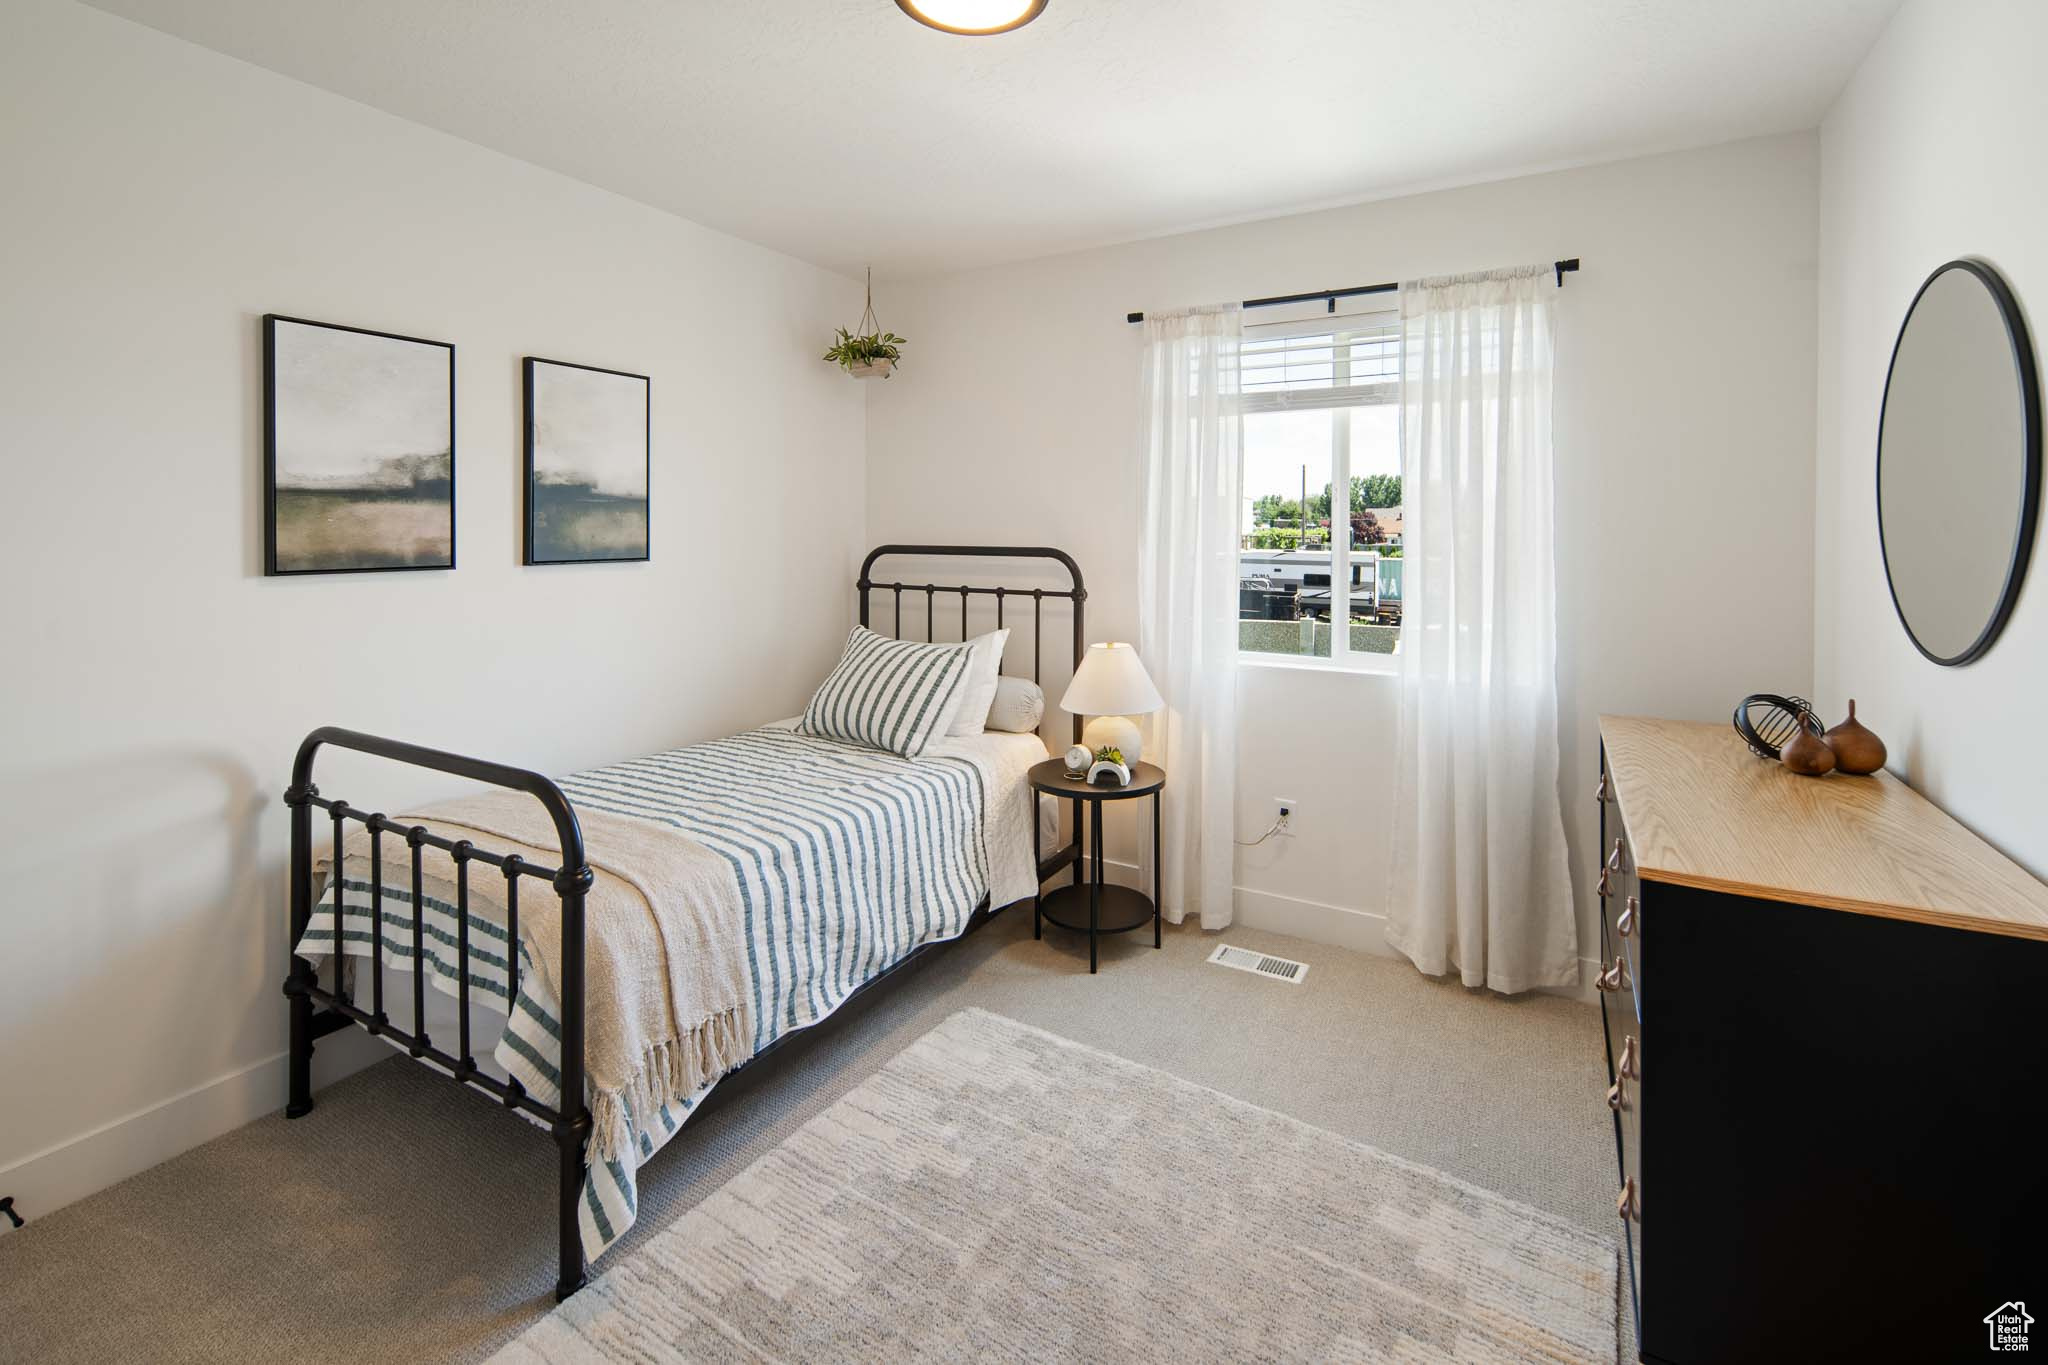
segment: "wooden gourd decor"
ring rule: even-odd
[[[1827,731],[1824,737],[1835,756],[1836,766],[1844,774],[1867,775],[1876,772],[1885,765],[1887,758],[1886,747],[1880,737],[1857,720],[1855,699],[1849,699],[1847,719]]]
[[[1780,760],[1784,766],[1796,773],[1808,776],[1823,776],[1836,768],[1836,753],[1818,731],[1818,723],[1812,719],[1811,712],[1802,710],[1797,733],[1782,746]]]

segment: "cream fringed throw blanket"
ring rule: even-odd
[[[586,900],[585,1057],[595,1154],[609,1160],[631,1150],[630,1114],[645,1117],[672,1101],[687,1098],[752,1056],[754,1022],[740,892],[730,863],[685,834],[649,820],[579,807],[587,858],[596,876]],[[393,817],[452,839],[469,839],[494,853],[517,854],[542,866],[557,866],[561,856],[552,822],[538,803],[522,793],[500,792],[438,804],[429,811]],[[555,894],[536,879],[523,878],[519,898],[521,938],[557,1000],[561,999],[561,906]],[[494,867],[470,865],[470,910],[503,925],[503,878]],[[427,847],[422,862],[427,894],[454,903],[455,868],[450,854]],[[370,875],[369,833],[359,829],[346,839],[345,880],[367,887]],[[388,833],[383,842],[385,884],[409,880],[410,849]]]

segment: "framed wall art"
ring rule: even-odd
[[[526,516],[523,559],[527,565],[648,560],[649,550],[651,407],[647,376],[527,356],[524,362]]]
[[[452,344],[276,315],[263,318],[265,393],[265,573],[272,575],[453,568],[455,563],[454,478],[454,349]]]

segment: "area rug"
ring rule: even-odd
[[[955,1015],[493,1357],[503,1365],[577,1365],[604,1360],[1090,1360],[1613,1361],[1617,1342],[1614,1245],[1558,1218],[1298,1121],[982,1010]]]

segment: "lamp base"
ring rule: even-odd
[[[1139,728],[1131,719],[1123,716],[1098,716],[1088,721],[1083,731],[1082,742],[1093,754],[1106,746],[1120,749],[1126,766],[1134,768],[1141,758],[1141,740]]]

